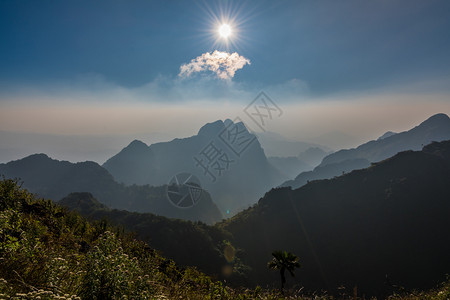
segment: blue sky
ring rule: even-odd
[[[0,79],[3,83],[36,84],[75,79],[88,74],[102,75],[106,81],[127,87],[136,87],[152,81],[159,76],[177,76],[180,65],[212,49],[213,41],[206,32],[212,28],[211,13],[220,16],[221,11],[227,11],[241,22],[241,41],[236,41],[236,47],[230,47],[229,52],[235,51],[251,60],[252,65],[237,72],[234,80],[261,86],[286,82],[295,78],[307,83],[312,94],[332,93],[341,91],[375,88],[414,81],[432,80],[450,76],[450,1],[418,1],[414,0],[394,1],[256,1],[16,1],[1,1],[0,6],[0,33],[2,40],[0,47]],[[223,46],[218,45],[218,50],[225,50]]]
[[[0,1],[0,131],[62,135],[125,135],[130,138],[147,136],[146,143],[151,143],[154,135],[170,137],[193,135],[202,124],[221,118],[235,118],[260,90],[265,90],[283,107],[286,114],[272,129],[292,138],[304,139],[336,130],[358,137],[361,141],[373,138],[387,130],[405,130],[436,112],[450,113],[450,2],[445,0],[404,0],[242,1],[89,1],[85,0],[51,1]],[[238,59],[251,62],[236,69],[230,78],[223,80],[210,71],[195,72],[187,78],[180,78],[180,67],[216,50],[239,54]],[[217,37],[217,19],[231,19],[234,33],[227,42]]]

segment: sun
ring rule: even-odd
[[[231,35],[232,31],[231,26],[227,24],[221,24],[218,30],[219,34],[222,38],[226,39]]]
[[[216,6],[210,6],[209,1],[204,1],[205,4],[200,6],[205,14],[205,23],[200,26],[208,43],[212,41],[213,42],[210,46],[211,51],[216,50],[236,51],[246,43],[249,38],[244,34],[249,28],[248,22],[251,17],[250,13],[243,14],[246,10],[241,2],[232,3],[232,1],[218,1]]]

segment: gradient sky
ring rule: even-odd
[[[149,143],[179,136],[194,135],[201,125],[219,118],[235,118],[260,90],[265,90],[287,113],[269,129],[296,139],[307,139],[336,130],[343,131],[362,141],[377,137],[387,130],[405,130],[437,112],[450,113],[450,2],[445,0],[297,1],[30,1],[0,1],[0,131],[9,136],[7,146],[4,138],[0,150],[0,162],[24,154],[19,149],[35,152],[32,143],[23,142],[27,133],[63,136],[120,136],[120,142],[107,144],[111,152],[121,149],[127,139],[138,137]],[[214,50],[236,52],[251,63],[236,71],[234,77],[228,80],[218,79],[213,72],[199,72],[188,78],[179,78],[180,67],[203,54]],[[217,39],[215,22],[222,19],[233,20],[235,35],[228,44]],[[90,159],[88,154],[66,157],[73,160]],[[92,153],[92,141],[86,144],[86,153]],[[11,133],[20,133],[14,139]]]

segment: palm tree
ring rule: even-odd
[[[295,255],[289,252],[285,251],[276,251],[272,252],[273,259],[268,262],[267,266],[271,269],[276,270],[280,270],[281,282],[281,290],[283,290],[286,281],[285,274],[286,269],[290,273],[292,277],[295,277],[294,272],[295,268],[300,268],[299,258]]]

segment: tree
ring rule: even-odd
[[[292,277],[296,277],[294,273],[295,268],[300,268],[299,258],[295,255],[289,252],[285,251],[275,251],[271,253],[273,257],[272,260],[268,262],[267,266],[271,269],[280,271],[281,283],[281,290],[283,290],[286,282],[285,273],[286,269],[290,273]]]

